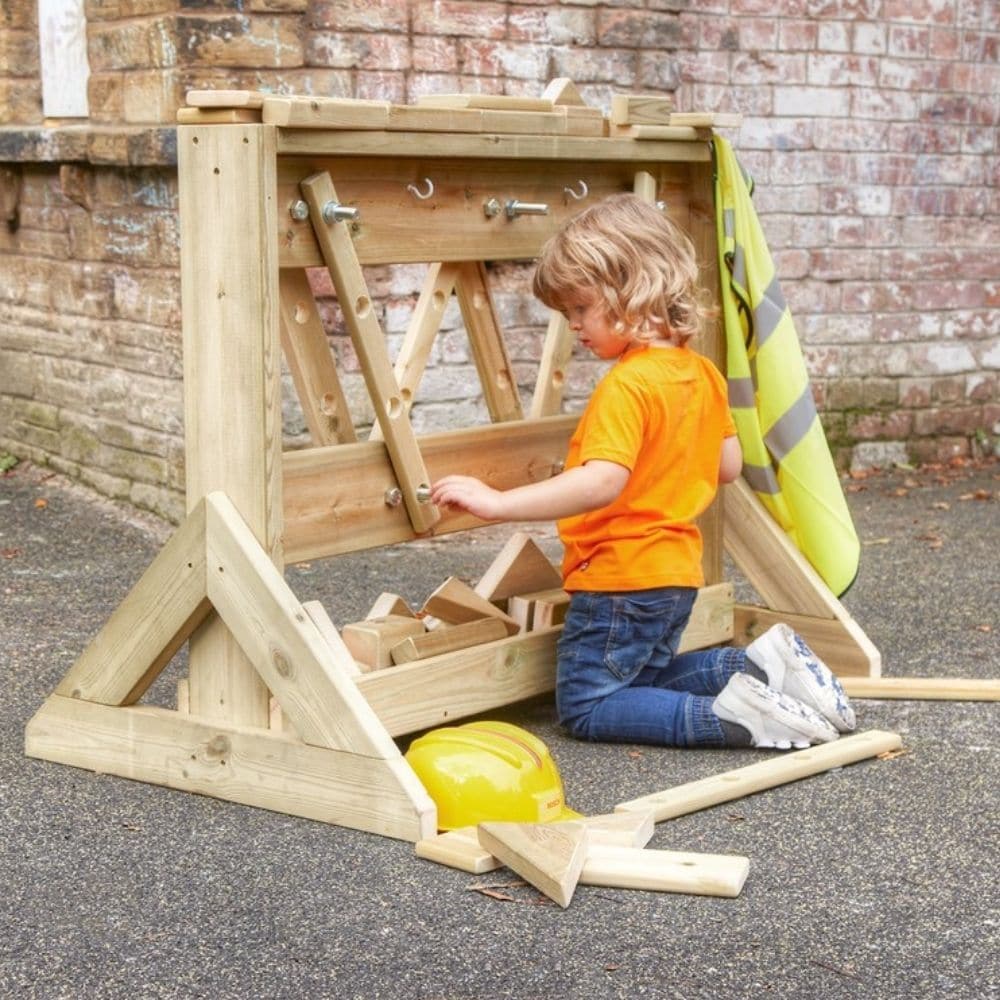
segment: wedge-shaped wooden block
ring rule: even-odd
[[[495,618],[504,623],[508,634],[515,634],[519,629],[518,623],[457,577],[450,577],[427,598],[422,609],[423,613],[447,624],[461,624],[483,618]]]
[[[462,624],[441,627],[432,632],[406,639],[391,648],[390,653],[393,663],[400,664],[460,650],[506,638],[509,634],[507,624],[498,618],[483,618]]]
[[[382,592],[366,615],[366,619],[380,618],[389,615],[399,615],[411,618],[418,617],[406,601],[399,595],[389,592]]]
[[[387,667],[393,664],[391,649],[406,639],[425,635],[424,623],[417,618],[391,614],[346,625],[342,628],[341,637],[354,659],[365,671]]]
[[[612,98],[610,120],[614,125],[669,125],[674,105],[672,95],[647,95],[613,94]]]
[[[874,730],[843,737],[833,742],[819,745],[682,785],[617,805],[615,811],[652,809],[657,822],[696,811],[883,753],[901,747],[902,741],[898,734]]]
[[[570,903],[586,859],[587,851],[587,828],[583,825],[570,822],[557,824],[541,824],[489,822],[479,824],[478,834],[481,845],[506,865],[564,908]]]
[[[587,107],[576,86],[570,78],[554,78],[547,85],[542,94],[542,98],[551,101],[553,106]]]
[[[614,846],[638,848],[644,847],[650,840],[654,832],[655,824],[652,810],[644,812],[638,810],[628,813],[623,812],[582,817],[571,822],[581,823],[588,829],[588,850],[598,846]]]
[[[476,593],[490,601],[500,601],[517,594],[522,594],[562,587],[562,576],[526,531],[516,531],[510,537],[474,588]]]
[[[595,845],[588,849],[579,880],[583,884],[599,886],[706,895],[734,898],[741,892],[749,870],[749,858],[736,855],[722,855]]]

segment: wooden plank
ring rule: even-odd
[[[349,227],[341,221],[325,224],[321,219],[325,204],[338,202],[337,193],[328,174],[319,172],[304,180],[300,186],[309,205],[317,239],[337,293],[338,300],[356,352],[407,512],[416,533],[426,532],[440,517],[437,508],[429,502],[430,481],[402,400],[401,393],[390,366],[380,325],[359,263],[352,244]]]
[[[786,754],[619,804],[615,808],[616,812],[636,809],[646,811],[652,809],[656,822],[687,814],[760,791],[797,780],[899,748],[903,743],[896,733],[873,730],[842,737],[835,741]]]
[[[447,653],[389,670],[363,674],[356,684],[390,734],[396,736],[435,726],[454,724],[455,720],[553,691],[555,683],[556,644],[562,628],[556,627],[547,630],[530,632],[452,653]],[[722,583],[699,594],[679,646],[680,652],[722,644],[731,637],[731,618],[725,611],[727,590],[731,607],[731,585]]]
[[[437,818],[434,804],[401,755],[388,759],[314,747],[282,735],[250,727],[241,727],[149,706],[117,708],[52,695],[29,723],[26,732],[26,755],[172,788],[415,842],[434,834]]]
[[[113,705],[131,704],[137,701],[211,609],[206,593],[205,530],[205,503],[201,500],[191,511],[64,677],[55,690],[58,695]]]
[[[306,744],[390,758],[399,752],[351,680],[350,665],[338,662],[346,655],[346,647],[331,647],[304,610],[273,563],[268,560],[237,511],[224,495],[216,493],[206,499],[208,570],[207,591],[213,605],[279,703],[286,717]]]
[[[844,681],[849,677],[867,677],[871,669],[870,643],[866,637],[863,643],[859,642],[855,631],[850,630],[841,619],[802,615],[776,611],[754,605],[736,604],[734,608],[734,644],[743,646],[748,645],[775,624],[785,623],[801,636],[819,657]]]
[[[417,107],[427,107],[457,109],[467,108],[483,110],[517,111],[528,112],[553,112],[553,102],[546,98],[535,98],[512,95],[470,94],[431,94],[418,96]]]
[[[185,99],[187,106],[197,108],[261,108],[266,94],[257,91],[224,89],[193,89],[187,91]]]
[[[670,116],[669,125],[676,126],[688,126],[698,128],[708,128],[741,127],[744,117],[739,113],[711,112],[672,112]]]
[[[743,477],[722,488],[726,529],[724,539],[726,550],[768,607],[775,611],[837,620],[841,626],[843,643],[851,664],[868,662],[866,673],[877,677],[881,672],[881,655],[854,619],[834,596],[813,568],[763,506]]]
[[[471,261],[459,264],[455,288],[487,407],[493,422],[520,420],[523,416],[516,376],[501,333],[483,261]]]
[[[966,701],[1000,701],[1000,679],[972,679],[937,677],[932,678],[898,677],[846,677],[841,680],[846,693],[852,698],[867,699],[941,700]]]
[[[703,142],[712,135],[709,130],[679,125],[630,125],[626,126],[610,125],[608,136],[622,140],[637,140],[643,142]]]
[[[570,903],[587,856],[587,828],[583,825],[570,822],[557,824],[494,822],[485,822],[478,825],[478,837],[483,847],[536,888],[564,908]]]
[[[342,640],[355,661],[362,666],[363,671],[388,667],[393,664],[390,652],[391,648],[405,639],[425,634],[424,622],[417,618],[391,614],[345,625],[341,631]]]
[[[647,94],[613,94],[611,100],[610,121],[612,125],[671,125],[670,116],[674,106],[673,95]]]
[[[514,134],[526,134],[552,136],[567,134],[568,120],[566,115],[554,112],[546,113],[533,111],[511,110],[495,110],[483,109],[483,133]]]
[[[188,107],[178,109],[176,113],[176,120],[177,124],[198,125],[256,123],[261,123],[261,114],[259,110],[248,108],[211,108],[205,109]]]
[[[229,496],[270,558],[279,563],[282,525],[280,347],[279,336],[275,184],[275,129],[260,125],[177,126],[180,209],[181,270],[187,506],[190,511],[206,494],[220,489]],[[192,635],[190,643],[190,688],[192,712],[237,723],[265,727],[269,716],[268,690],[227,632],[211,618]]]
[[[294,382],[304,418],[314,445],[321,446],[356,441],[357,437],[326,333],[304,269],[285,269],[280,272],[280,291],[281,341],[285,359]]]
[[[300,97],[268,97],[263,101],[262,114],[265,123],[288,127],[326,129],[385,129],[388,123],[390,103],[386,101],[304,96]]]
[[[360,676],[361,671],[354,662],[341,636],[321,602],[316,600],[303,602],[302,607],[320,633],[327,645],[334,652],[336,665],[351,677]]]
[[[474,621],[483,618],[495,618],[503,623],[509,636],[519,630],[516,622],[488,599],[457,577],[448,577],[426,600],[422,609],[423,613],[450,624],[460,624]]]
[[[395,362],[393,374],[398,385],[405,410],[409,414],[433,344],[458,276],[458,264],[451,262],[446,264],[434,263],[430,264],[415,308]],[[376,422],[370,434],[370,440],[382,440],[381,426]]]
[[[590,161],[605,163],[636,162],[710,162],[711,152],[696,130],[685,132],[690,141],[651,141],[642,143],[611,137],[581,137],[561,135],[524,135],[437,133],[390,131],[342,131],[286,128],[279,131],[278,149],[279,155],[323,156],[337,155],[382,157],[453,158],[472,158],[490,160],[561,160],[573,162]],[[647,130],[657,126],[636,126]]]
[[[733,898],[740,895],[749,870],[749,859],[742,856],[659,850],[645,850],[627,847],[595,846],[588,851],[579,882],[586,885],[706,895]]]
[[[416,536],[403,508],[386,505],[385,490],[394,482],[384,446],[376,441],[325,448],[293,451],[284,455],[284,482],[286,499],[284,549],[291,562],[410,540]],[[488,480],[496,488],[505,489],[544,478],[560,467],[577,416],[568,416],[435,433],[417,439],[432,481],[457,469]],[[435,535],[475,527],[484,523],[462,512],[446,510],[434,530]]]
[[[458,651],[463,652],[472,647],[492,643],[509,635],[506,623],[497,618],[481,618],[456,625],[443,627],[433,631],[405,639],[390,648],[390,654],[394,664],[404,664]]]
[[[551,309],[529,414],[533,419],[553,415],[561,412],[567,369],[572,357],[576,338],[570,329],[566,318],[559,312]]]
[[[561,573],[548,559],[528,532],[519,530],[512,533],[474,588],[477,594],[489,601],[501,601],[517,594],[561,588],[562,580]]]
[[[483,116],[480,110],[447,107],[390,105],[386,128],[394,130],[477,133],[483,131]]]

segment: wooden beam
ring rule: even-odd
[[[572,357],[575,338],[564,315],[551,309],[529,413],[533,419],[557,414],[561,411],[567,370]]]
[[[414,842],[433,835],[436,825],[436,807],[404,759],[398,755],[391,759],[315,747],[266,730],[232,725],[149,706],[115,708],[52,694],[26,727],[26,755],[177,789]]]
[[[971,701],[1000,701],[1000,679],[970,679],[943,677],[926,678],[904,677],[846,677],[841,679],[846,693],[852,698],[871,699],[936,700]]]
[[[357,437],[326,333],[304,269],[285,269],[280,272],[280,307],[282,347],[313,443],[320,446],[356,441]]]
[[[803,778],[899,748],[903,744],[898,734],[874,730],[842,737],[836,741],[807,748],[622,803],[615,807],[615,811],[652,810],[657,823]]]
[[[138,700],[181,646],[211,611],[206,592],[205,533],[205,503],[201,500],[184,520],[55,689],[58,695],[113,705],[132,704]]]
[[[429,502],[430,483],[399,388],[390,366],[383,336],[367,286],[351,240],[349,228],[344,221],[323,222],[324,206],[338,203],[337,193],[328,173],[317,173],[304,180],[300,186],[309,206],[317,240],[337,293],[338,300],[357,355],[406,509],[415,533],[426,532],[440,517],[437,508]]]
[[[659,850],[645,850],[627,847],[595,846],[588,851],[579,882],[586,885],[716,896],[734,898],[740,895],[749,870],[749,859],[742,856]]]
[[[390,655],[394,664],[406,664],[459,651],[463,653],[473,647],[493,643],[510,635],[507,624],[497,617],[474,619],[457,625],[447,626],[402,640],[390,648]]]

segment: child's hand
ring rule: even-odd
[[[434,483],[431,490],[431,500],[435,505],[457,507],[483,520],[503,520],[502,492],[488,486],[479,480],[472,477],[457,475],[449,475]]]

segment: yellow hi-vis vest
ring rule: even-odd
[[[856,576],[860,553],[859,542],[816,408],[792,317],[784,299],[751,196],[754,184],[741,168],[728,142],[714,136],[716,210],[722,306],[726,339],[729,400],[743,453],[743,475],[762,503],[836,596],[844,594]]]

